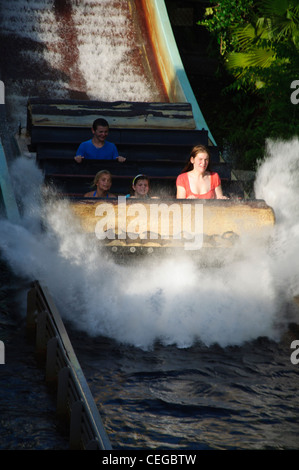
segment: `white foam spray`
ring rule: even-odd
[[[152,347],[157,340],[165,344],[175,344],[179,347],[188,347],[198,340],[209,346],[217,342],[220,346],[237,345],[265,336],[275,340],[283,333],[289,320],[286,316],[286,307],[292,296],[298,294],[299,268],[296,252],[299,240],[298,195],[297,179],[299,175],[298,164],[299,141],[283,143],[269,143],[267,157],[258,170],[256,182],[257,197],[265,199],[273,208],[277,217],[277,224],[267,242],[259,238],[243,241],[232,253],[232,259],[219,268],[202,268],[195,263],[190,256],[168,259],[146,259],[129,266],[120,265],[105,257],[99,247],[99,241],[80,232],[78,225],[69,208],[67,201],[48,196],[45,203],[40,197],[41,175],[34,162],[23,157],[17,159],[12,169],[12,177],[19,195],[25,194],[22,225],[14,225],[3,219],[0,224],[2,254],[17,274],[31,280],[38,279],[49,288],[63,317],[72,322],[74,326],[90,335],[103,335],[119,341],[146,349]]]
[[[298,183],[299,173],[299,142],[298,137],[286,142],[278,141],[267,141],[265,160],[260,165],[255,183],[255,192],[257,198],[265,199],[268,204],[274,208],[276,220],[276,227],[273,233],[272,242],[269,252],[271,274],[275,280],[276,288],[279,288],[281,295],[291,298],[299,293],[299,259],[297,255],[299,247],[299,187]]]

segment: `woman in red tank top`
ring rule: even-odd
[[[189,160],[182,173],[178,177],[176,182],[177,190],[176,198],[181,199],[191,198],[206,199],[228,199],[223,194],[219,175],[215,172],[211,172],[209,169],[210,156],[208,148],[203,145],[197,145],[192,149]]]

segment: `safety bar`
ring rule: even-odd
[[[111,445],[103,425],[100,415],[80,365],[76,356],[59,312],[46,286],[42,286],[36,280],[27,294],[27,331],[35,333],[36,353],[46,357],[46,379],[47,383],[56,385],[57,391],[57,413],[59,417],[68,419],[70,423],[69,440],[70,449],[101,450],[112,450]]]

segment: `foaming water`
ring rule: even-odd
[[[30,280],[37,279],[48,286],[64,318],[72,323],[74,327],[92,336],[103,336],[144,349],[150,349],[157,341],[165,345],[175,345],[181,348],[189,347],[199,341],[207,346],[218,344],[222,346],[239,345],[262,336],[278,341],[290,321],[287,314],[288,304],[298,292],[299,268],[295,254],[299,239],[298,220],[298,190],[296,183],[298,176],[298,141],[282,143],[269,143],[267,156],[258,171],[256,182],[256,197],[265,199],[273,208],[277,217],[277,223],[269,239],[256,238],[242,241],[232,252],[232,257],[219,267],[202,268],[189,256],[162,259],[148,258],[129,265],[119,265],[102,253],[98,240],[81,233],[79,227],[70,210],[68,201],[61,200],[48,192],[45,198],[41,197],[41,176],[33,161],[22,157],[17,160],[12,168],[12,176],[18,197],[25,193],[22,183],[31,182],[26,188],[27,196],[23,201],[22,225],[13,225],[3,219],[0,224],[2,253],[16,274]],[[285,155],[283,164],[284,172],[281,178],[281,155]]]
[[[276,220],[276,226],[272,236],[272,242],[269,253],[271,274],[275,280],[276,288],[279,288],[282,295],[288,298],[298,295],[299,287],[299,261],[296,255],[299,244],[299,188],[298,184],[299,168],[299,161],[298,157],[299,143],[297,138],[286,142],[268,141],[267,146],[265,159],[260,165],[255,183],[255,189],[256,197],[265,199],[269,206],[274,208]]]

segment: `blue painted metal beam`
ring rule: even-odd
[[[12,186],[5,155],[1,139],[0,140],[0,183],[2,198],[4,203],[4,207],[7,217],[11,222],[16,223],[20,223],[20,217],[19,212],[14,193]]]
[[[150,6],[151,3],[154,8],[155,14],[155,28],[159,30],[156,33],[156,46],[160,51],[160,55],[161,59],[164,64],[161,64],[162,68],[167,62],[168,73],[170,73],[169,80],[169,87],[175,90],[176,97],[184,100],[192,105],[193,114],[196,124],[197,129],[204,129],[208,131],[209,138],[213,145],[217,145],[213,136],[207,124],[195,97],[186,73],[179,53],[170,22],[164,0],[146,0]]]

